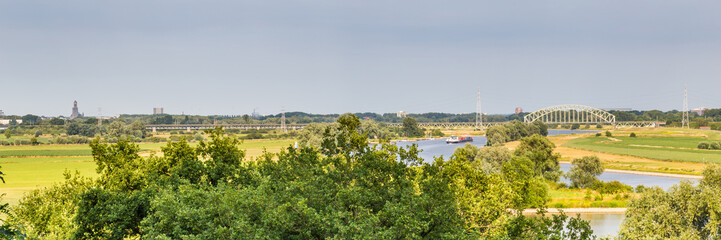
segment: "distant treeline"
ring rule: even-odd
[[[253,117],[249,115],[211,115],[207,116],[197,115],[178,115],[162,114],[158,115],[136,114],[123,114],[116,118],[103,120],[103,124],[108,124],[115,121],[121,121],[127,124],[138,121],[147,124],[279,124],[281,120],[281,114],[277,114]],[[647,111],[608,111],[616,117],[616,121],[656,121],[663,122],[670,126],[680,125],[682,117],[682,112],[675,110],[665,112],[657,110]],[[2,119],[23,120],[21,121],[12,121],[9,125],[37,125],[62,126],[72,122],[83,124],[97,124],[98,119],[91,117],[83,117],[72,120],[67,120],[61,117],[47,118],[29,114],[24,116],[3,116]],[[409,113],[405,116],[414,118],[418,122],[475,122],[476,113],[448,113],[430,112],[428,113]],[[322,123],[333,123],[341,114],[316,114],[301,112],[285,112],[286,123],[293,124]],[[703,116],[690,112],[691,125],[696,127],[710,126],[714,128],[713,122],[721,122],[721,108],[706,110]],[[378,113],[365,112],[352,114],[362,119],[371,120],[387,123],[400,123],[404,120],[395,113]],[[483,122],[509,122],[515,120],[523,121],[523,117],[529,113],[498,115],[483,115]]]

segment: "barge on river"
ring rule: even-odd
[[[459,137],[455,136],[450,136],[447,140],[446,138],[446,143],[451,144],[456,143],[471,142],[473,141],[472,137],[468,136],[463,136]]]

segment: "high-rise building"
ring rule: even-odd
[[[76,118],[82,115],[79,114],[77,103],[77,101],[74,101],[74,105],[72,109],[72,113],[70,117],[71,120]]]
[[[163,108],[161,107],[159,108],[153,108],[153,114],[157,115],[158,114],[163,114],[164,112],[163,113]]]
[[[516,107],[515,110],[515,114],[519,114],[523,111],[521,107]]]

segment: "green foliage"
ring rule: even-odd
[[[605,170],[597,156],[583,156],[585,157],[574,159],[572,162],[573,166],[571,167],[569,171],[566,175],[571,181],[571,187],[585,188],[598,181],[598,176]]]
[[[65,172],[65,182],[56,184],[51,187],[42,189],[37,189],[25,194],[14,209],[8,220],[9,223],[16,226],[22,226],[22,231],[27,234],[29,238],[48,239],[71,239],[77,226],[73,220],[76,216],[79,197],[84,191],[93,185],[90,180],[80,177],[78,172],[72,176],[69,172]]]
[[[537,134],[544,136],[548,135],[547,126],[539,121],[534,122],[530,124],[526,124],[516,120],[510,122],[503,125],[498,125],[489,127],[486,132],[487,140],[486,146],[490,146],[499,145],[506,142],[518,140],[523,137],[527,137],[532,135]]]
[[[433,129],[431,135],[435,137],[443,137],[445,136],[443,132],[439,129]]]
[[[716,239],[721,233],[721,220],[718,216],[721,212],[721,201],[718,197],[721,192],[719,181],[721,174],[721,168],[717,165],[711,165],[703,171],[703,178],[697,187],[689,182],[683,181],[679,184],[672,187],[667,191],[657,188],[651,188],[644,190],[639,198],[632,200],[626,212],[626,217],[619,231],[619,238],[624,239]]]
[[[530,207],[536,207],[536,208],[544,206],[548,197],[548,186],[542,177],[534,174],[534,163],[526,157],[513,157],[511,160],[503,164],[503,175],[510,184],[514,194],[512,205],[515,209],[521,210]]]
[[[595,137],[599,137],[603,135],[601,133],[597,133],[596,132]]]
[[[403,136],[408,137],[422,137],[424,134],[424,130],[419,127],[417,122],[414,118],[410,117],[405,117],[403,120],[402,128],[401,130],[403,134]]]
[[[494,173],[498,174],[502,173],[502,168],[505,163],[511,160],[512,156],[511,152],[505,147],[501,146],[491,146],[489,147],[484,147],[480,149],[478,156],[480,159],[479,163],[480,167],[485,173],[489,174]]]
[[[322,143],[324,135],[328,130],[327,135],[335,135],[338,124],[336,123],[329,124],[321,123],[310,123],[303,128],[303,130],[299,133],[298,138],[299,145],[304,146],[311,146],[320,147]]]
[[[605,136],[608,137],[612,137],[612,133],[609,131],[605,131]]]
[[[516,148],[514,154],[517,156],[523,156],[528,158],[534,163],[533,168],[535,176],[541,176],[546,179],[556,183],[559,179],[561,174],[559,162],[560,156],[558,153],[554,153],[555,144],[554,144],[544,136],[534,135],[533,136],[521,138],[520,143]]]
[[[65,125],[65,120],[60,118],[53,118],[49,120],[49,123],[52,125]]]
[[[635,133],[631,132],[633,133],[630,133],[629,137],[633,137],[633,138],[637,137]]]
[[[721,143],[717,142],[713,142],[709,144],[709,149],[716,150],[721,150]]]
[[[602,194],[611,194],[624,193],[633,192],[633,187],[622,183],[616,180],[612,181],[606,182],[599,181],[595,181],[591,186],[591,189],[595,190]],[[643,189],[643,185],[638,185],[642,187]]]
[[[8,129],[7,129],[4,131],[4,135],[6,139],[10,139],[10,138],[12,135],[11,131]]]
[[[546,217],[541,211],[541,216],[535,217],[520,216],[513,219],[509,225],[505,239],[574,239],[581,240],[596,239],[588,222],[581,219],[580,216],[574,217],[569,217],[563,213]]]
[[[574,124],[572,124],[570,129],[573,130],[578,129],[580,128],[580,124],[576,123]]]
[[[36,138],[40,136],[41,134],[42,136],[42,131],[41,130],[37,130],[34,134],[35,139]]]

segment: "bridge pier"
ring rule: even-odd
[[[186,130],[187,132],[191,132],[191,128],[189,127],[187,127]]]
[[[157,128],[155,127],[153,127],[152,130],[153,133],[156,133],[157,132]]]

